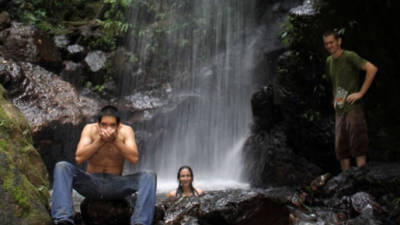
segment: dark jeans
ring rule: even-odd
[[[130,196],[133,193],[137,192],[137,197],[135,205],[133,214],[130,221],[131,225],[138,224],[151,225],[154,217],[156,194],[156,177],[155,173],[149,172],[141,172],[129,175],[121,176],[102,173],[96,174],[92,174],[87,172],[68,162],[62,161],[56,164],[54,171],[54,177],[51,210],[52,218],[55,223],[66,220],[72,222],[74,218],[74,214],[72,198],[72,188],[85,197],[93,199],[123,199]]]

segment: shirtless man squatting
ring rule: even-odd
[[[54,169],[53,192],[51,202],[51,215],[55,224],[74,224],[74,214],[72,196],[72,189],[74,189],[86,198],[95,199],[104,199],[108,200],[129,198],[133,193],[137,192],[137,199],[134,207],[134,212],[130,219],[130,225],[148,225],[152,224],[154,215],[156,195],[156,175],[151,172],[140,172],[129,175],[122,176],[123,165],[125,159],[136,165],[139,159],[139,154],[136,143],[133,129],[129,126],[121,123],[117,108],[113,106],[105,106],[101,110],[97,118],[97,122],[88,124],[83,128],[80,139],[76,149],[75,158],[77,165],[87,161],[87,165],[86,172],[75,165],[65,161],[58,162]]]

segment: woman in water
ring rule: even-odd
[[[177,177],[179,184],[178,188],[177,189],[172,191],[167,194],[167,197],[177,197],[198,196],[204,194],[204,191],[200,189],[196,188],[194,188],[192,184],[193,180],[193,174],[192,169],[188,166],[182,166],[178,171]]]

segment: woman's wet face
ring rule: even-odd
[[[190,169],[185,168],[181,170],[179,174],[179,182],[180,182],[182,186],[186,186],[191,184],[192,180],[192,175],[189,170]]]

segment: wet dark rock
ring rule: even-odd
[[[274,127],[269,133],[265,132],[252,135],[248,138],[243,149],[245,163],[245,168],[246,174],[244,175],[249,181],[252,186],[260,187],[288,185],[299,186],[309,184],[321,171],[318,167],[309,162],[308,160],[301,156],[296,154],[286,143],[287,138],[282,127]]]
[[[290,12],[292,15],[303,16],[312,16],[316,15],[317,11],[315,9],[315,0],[304,0],[303,4],[294,8],[291,9]]]
[[[287,224],[288,218],[288,211],[285,204],[291,193],[289,189],[279,188],[281,189],[257,190],[238,190],[216,191],[208,192],[204,195],[199,197],[189,197],[177,199],[171,198],[164,201],[158,205],[157,209],[165,212],[158,215],[163,215],[163,219],[156,217],[155,224],[207,224],[211,225],[216,224],[223,225],[228,224],[232,225],[237,224],[246,225],[255,224],[269,224],[280,225]]]
[[[0,31],[10,26],[10,21],[11,23],[10,17],[8,12],[4,11],[1,11],[3,12],[0,12]]]
[[[34,63],[39,63],[44,65],[50,68],[58,68],[61,64],[61,57],[59,52],[54,43],[53,39],[47,34],[39,30],[33,26],[28,25],[24,25],[20,23],[16,22],[12,22],[10,27],[0,32],[0,40],[3,44],[0,48],[0,50],[5,57],[14,59],[18,61],[24,61]]]
[[[245,176],[249,180],[250,184],[256,187],[263,187],[285,185],[294,185],[298,186],[307,184],[313,180],[316,176],[323,172],[300,153],[299,147],[304,148],[305,146],[292,145],[290,137],[297,135],[301,135],[299,130],[295,130],[295,124],[299,122],[294,119],[283,104],[279,104],[276,100],[274,87],[271,85],[254,92],[252,99],[253,123],[251,128],[252,133],[246,142],[243,151],[245,163]]]
[[[120,95],[127,95],[132,93],[132,88],[123,88],[126,87],[130,87],[141,86],[136,84],[138,80],[144,80],[144,73],[137,73],[138,68],[138,64],[136,56],[131,52],[126,49],[121,47],[111,53],[110,59],[112,66],[112,74],[115,81],[120,88]]]
[[[351,196],[351,201],[353,209],[357,212],[360,213],[364,211],[368,211],[368,209],[373,209],[377,204],[373,199],[373,197],[369,194],[365,192],[359,192]]]
[[[60,74],[63,79],[69,82],[77,87],[79,87],[83,86],[85,81],[84,72],[84,67],[80,62],[76,63],[72,61],[65,61],[64,60],[63,65],[64,66],[62,71]]]
[[[247,142],[244,151],[245,159],[249,167],[253,168],[246,175],[252,179],[251,184],[267,186],[271,181],[278,179],[289,180],[291,185],[296,180],[300,181],[299,185],[307,183],[316,176],[323,171],[335,173],[339,170],[333,147],[334,133],[334,117],[316,114],[306,104],[309,99],[305,99],[301,97],[306,95],[303,82],[299,79],[299,75],[289,73],[298,63],[296,60],[296,52],[284,52],[279,58],[280,72],[276,74],[272,82],[266,87],[259,89],[253,94],[252,101],[253,121],[251,131],[252,133]],[[273,172],[276,167],[268,164],[272,164],[278,160],[286,161],[281,166],[289,171],[294,170],[294,173],[287,172],[288,176],[281,178],[276,177],[277,174]],[[315,169],[307,170],[305,179],[302,178],[297,168],[306,168],[309,167],[320,168],[324,170]],[[249,175],[253,173],[262,174],[263,178],[255,178]],[[258,165],[262,172],[257,172],[257,168],[254,164]],[[292,161],[298,167],[291,167]],[[284,182],[278,182],[278,184],[284,184]]]
[[[251,102],[253,117],[254,124],[253,129],[269,131],[275,123],[281,119],[280,109],[275,105],[274,101],[273,90],[273,86],[269,85],[255,92],[252,97]]]
[[[78,62],[84,58],[86,54],[86,51],[84,47],[78,44],[74,44],[72,45],[68,45],[66,49],[67,51],[67,58],[68,58],[74,61]]]
[[[55,44],[58,48],[62,49],[67,47],[70,43],[70,42],[69,38],[65,35],[59,35],[54,37]]]
[[[156,204],[156,210],[153,224],[160,225],[190,224],[195,225],[201,224],[210,225],[218,224],[219,225],[256,225],[263,224],[286,225],[288,220],[288,210],[285,205],[293,190],[286,188],[275,188],[277,189],[259,190],[237,190],[211,191],[202,196],[198,197],[172,198],[166,199]],[[129,220],[132,210],[126,200],[95,200],[85,199],[81,204],[81,211],[75,219],[77,225],[98,225],[129,224]]]
[[[304,202],[304,205],[298,205],[290,208],[292,224],[301,224],[307,222],[310,224],[319,224],[323,223],[330,224],[352,224],[356,225],[367,224],[375,225],[376,224],[395,225],[400,215],[398,204],[393,202],[394,196],[400,196],[400,189],[398,188],[400,177],[400,165],[396,164],[368,163],[366,167],[361,169],[353,168],[332,178],[326,183],[325,187],[315,192],[311,192],[312,201]]]
[[[115,84],[114,80],[106,80],[103,85],[104,87],[104,92],[108,95],[109,95],[110,98],[114,96],[117,96],[118,95],[119,87]]]
[[[0,57],[0,68],[1,74],[0,81],[8,91],[13,102],[21,111],[28,120],[32,128],[33,132],[39,131],[53,121],[57,121],[61,124],[71,123],[72,124],[78,124],[84,117],[92,115],[98,110],[98,103],[88,98],[79,95],[76,89],[56,75],[46,70],[39,66],[34,65],[30,63],[20,63]]]
[[[350,193],[354,192],[354,188],[359,191],[373,189],[374,193],[381,195],[385,194],[388,192],[397,192],[399,191],[396,180],[400,178],[400,165],[393,163],[384,164],[380,163],[369,163],[366,167],[361,169],[355,168],[351,168],[347,171],[342,173],[328,181],[327,185],[322,189],[322,193],[327,196],[336,195],[347,195]]]
[[[97,72],[105,68],[105,65],[107,58],[106,54],[104,52],[97,50],[98,51],[93,51],[88,53],[84,60],[92,72]]]
[[[132,210],[129,204],[126,200],[92,200],[86,198],[81,204],[81,214],[82,224],[87,225],[130,225],[130,219],[132,212]]]

